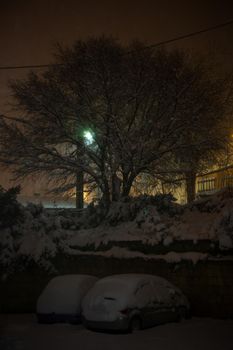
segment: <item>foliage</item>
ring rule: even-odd
[[[166,214],[172,216],[182,211],[182,207],[175,203],[176,199],[174,198],[172,194],[158,194],[154,196],[143,195],[136,197],[125,197],[120,200],[116,202],[111,203],[109,210],[104,220],[107,223],[111,225],[116,225],[122,222],[137,220],[144,220],[149,217],[153,220],[156,220],[157,213],[162,214]]]
[[[157,208],[159,212],[171,212],[171,209],[172,205],[176,200],[176,198],[170,193],[166,194],[158,194],[152,198],[152,202]]]
[[[226,158],[227,150],[231,142],[232,116],[232,78],[230,75],[227,77],[219,76],[216,70],[205,62],[201,61],[197,67],[196,72],[196,82],[193,87],[194,91],[188,98],[193,105],[193,112],[195,116],[196,122],[192,124],[182,132],[181,137],[182,142],[188,146],[175,153],[174,159],[179,173],[184,179],[186,184],[187,200],[189,203],[195,199],[195,192],[196,176],[209,171],[214,166],[218,164]]]
[[[21,207],[19,203],[17,201],[17,196],[20,192],[20,186],[13,187],[8,189],[9,190],[4,190],[2,186],[0,186],[0,228],[4,228],[12,226],[18,222],[21,216]]]

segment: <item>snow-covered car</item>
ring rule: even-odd
[[[120,274],[106,277],[97,281],[84,298],[82,304],[82,310],[83,322],[86,327],[92,329],[115,330],[127,330],[132,331],[168,322],[177,321],[187,317],[189,313],[189,303],[187,299],[179,289],[163,278],[158,276],[143,274]]]
[[[97,280],[96,276],[74,274],[72,275],[63,275],[55,277],[51,279],[40,295],[37,302],[37,318],[39,323],[69,322],[73,323],[80,322],[81,318],[81,302],[83,297],[94,284]]]

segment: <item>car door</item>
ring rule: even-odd
[[[172,321],[176,319],[176,311],[173,304],[174,304],[172,300],[172,290],[165,285],[161,284],[158,284],[153,286],[155,299],[154,297],[154,320],[155,324],[160,324]]]
[[[140,312],[141,319],[143,324],[143,327],[148,327],[154,324],[154,307],[155,297],[154,293],[153,288],[150,282],[145,282],[141,284],[140,284],[137,289],[135,293],[135,295],[137,306]]]

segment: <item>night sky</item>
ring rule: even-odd
[[[6,1],[0,0],[0,7],[0,40],[1,46],[0,65],[17,65],[40,64],[52,62],[53,44],[59,42],[70,46],[78,38],[86,38],[93,35],[97,36],[102,34],[115,36],[125,44],[136,37],[150,44],[214,25],[229,20],[233,18],[233,2],[229,0],[197,0],[193,1],[183,0],[172,1],[166,0],[146,0],[142,1],[122,0],[115,1],[103,0],[98,1],[58,0],[20,0]],[[219,54],[224,55],[228,61],[232,57],[233,25],[207,34],[203,34],[191,39],[183,40],[176,44],[182,47],[208,49],[214,50]],[[0,71],[0,110],[8,99],[9,92],[6,87],[8,78],[22,77],[28,71]]]
[[[89,0],[82,1],[74,0],[13,0],[9,1],[0,0],[0,45],[1,49],[0,66],[15,65],[45,64],[52,62],[53,45],[57,42],[70,45],[77,39],[95,35],[96,36],[103,34],[116,36],[121,42],[126,43],[136,38],[151,44],[221,23],[233,19],[233,1],[229,0],[185,0],[170,1],[166,0],[145,0],[141,1],[123,0],[112,1],[108,0],[93,1]],[[230,67],[233,57],[233,25],[215,31],[200,35],[191,39],[186,39],[176,43],[175,45],[186,49],[198,49],[204,51],[213,51],[219,57],[222,64],[227,63]],[[7,112],[10,92],[7,87],[8,79],[23,78],[29,70],[11,71],[0,70],[0,112]]]

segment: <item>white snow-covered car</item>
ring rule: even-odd
[[[81,302],[83,297],[94,284],[97,280],[96,276],[74,274],[72,275],[64,275],[58,276],[50,280],[50,281],[44,289],[38,299],[37,304],[37,318],[39,323],[69,322],[74,323],[81,321]]]
[[[86,327],[92,329],[115,330],[127,330],[132,331],[168,322],[177,321],[187,317],[189,313],[189,303],[187,299],[179,289],[163,278],[157,276],[144,274],[120,274],[106,277],[97,281],[84,298],[82,304],[82,312],[83,322]]]

